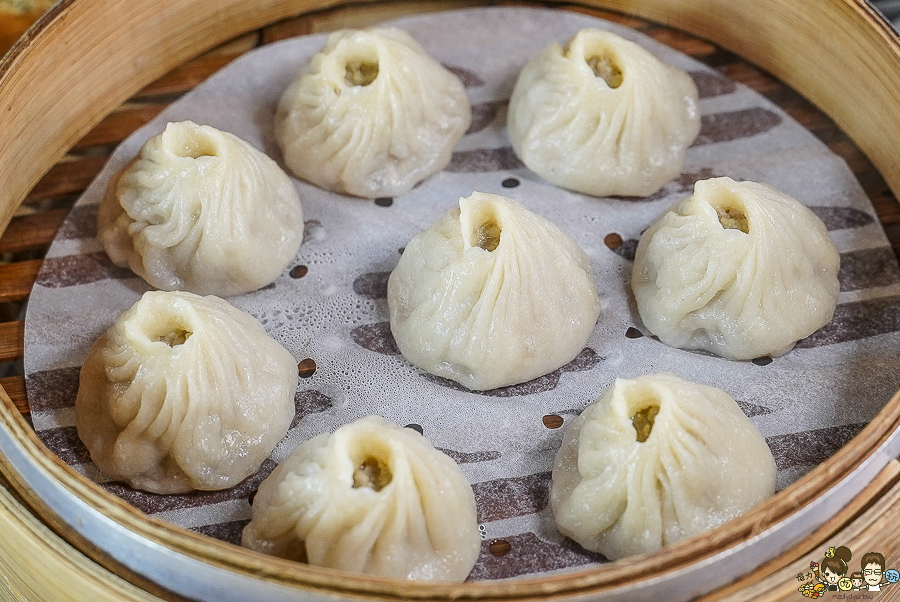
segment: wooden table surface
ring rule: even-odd
[[[337,9],[282,22],[236,39],[187,63],[148,86],[108,116],[88,134],[33,188],[0,240],[0,383],[26,418],[29,410],[22,369],[24,310],[44,256],[56,232],[74,202],[102,167],[117,144],[179,97],[238,56],[254,48],[290,36],[329,30],[344,26],[361,26],[410,12],[408,3],[399,8],[388,6],[374,7],[362,17],[351,9]],[[737,583],[706,596],[703,600],[800,600],[798,575],[808,570],[809,560],[818,555],[822,546],[834,540],[855,550],[872,547],[883,550],[891,567],[900,566],[900,532],[895,521],[900,514],[900,465],[894,460],[857,500],[835,518],[789,551]],[[871,200],[896,254],[900,257],[900,205],[878,172],[845,134],[827,116],[785,85],[742,59],[707,42],[669,28],[614,13],[573,7],[577,10],[614,21],[637,30],[712,67],[728,77],[746,85],[777,104],[848,163]],[[103,599],[110,587],[116,588],[112,599],[159,599],[117,579],[85,558],[79,560],[79,552],[36,523],[30,525],[51,549],[68,551],[55,560],[52,553],[46,558],[52,570],[80,572],[86,584],[95,579],[95,590],[88,584],[65,599]],[[16,574],[14,565],[8,573],[0,569],[0,580],[29,600],[64,594],[51,592],[27,575]],[[11,43],[40,11],[21,15],[5,12],[0,2],[0,51]],[[900,590],[876,594],[879,600],[900,599]],[[14,504],[14,492],[5,491],[4,504]],[[433,10],[434,5],[423,5],[422,10]],[[0,582],[0,600],[6,595]],[[28,520],[19,516],[12,521]]]

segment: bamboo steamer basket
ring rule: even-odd
[[[837,540],[855,550],[870,547],[885,551],[889,567],[900,561],[900,535],[892,527],[900,513],[900,392],[855,439],[803,478],[747,514],[711,532],[649,554],[582,571],[505,581],[441,585],[402,582],[344,574],[266,557],[151,519],[81,477],[43,447],[10,396],[22,393],[0,387],[0,582],[0,599],[6,589],[28,600],[439,600],[583,600],[794,599],[799,595],[794,577],[828,541]],[[126,99],[191,58],[230,39],[290,17],[325,10],[335,12],[334,27],[366,24],[396,15],[475,5],[470,0],[437,3],[357,2],[352,5],[336,0],[159,0],[152,3],[126,0],[64,0],[43,16],[0,62],[0,229],[4,231],[30,190],[74,145]],[[814,103],[837,124],[868,157],[895,196],[900,196],[900,157],[889,141],[900,139],[900,38],[865,0],[584,0],[575,10],[610,10],[674,27],[710,41],[764,68]],[[3,333],[0,345],[22,345],[20,332]],[[900,207],[889,229],[900,223]]]

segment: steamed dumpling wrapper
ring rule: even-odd
[[[430,57],[408,33],[396,28],[374,28],[369,30],[341,30],[331,34],[324,48],[308,62],[282,96],[275,118],[275,132],[289,170],[295,175],[325,189],[366,198],[394,196],[407,192],[417,183],[442,169],[449,163],[453,147],[471,124],[471,110],[465,90],[459,78]]]
[[[631,380],[619,379],[596,401],[587,407],[566,431],[552,472],[551,503],[559,530],[589,550],[600,552],[611,560],[652,551],[723,524],[771,496],[775,490],[776,469],[773,457],[762,435],[728,394],[716,388],[687,381],[668,371]]]
[[[297,385],[297,365],[291,354],[270,337],[256,319],[215,296],[200,297],[186,292],[150,291],[117,319],[114,325],[95,342],[82,367],[75,409],[78,432],[99,469],[107,477],[147,491],[164,494],[230,488],[255,472],[287,431],[295,413],[294,396]]]
[[[303,237],[304,224],[299,195],[290,179],[273,160],[240,138],[212,127],[187,121],[168,124],[164,132],[148,140],[135,160],[117,178],[113,178],[99,211],[99,240],[114,263],[131,269],[154,287],[165,290],[184,290],[203,295],[231,296],[254,291],[273,282],[294,259]]]
[[[356,573],[410,580],[463,582],[473,567],[481,550],[473,490],[456,463],[417,432],[371,415],[301,444],[260,486],[253,502],[252,519],[243,532],[242,545],[262,553]]]
[[[768,185],[751,182],[738,182],[725,177],[696,182],[693,195],[671,207],[642,236],[635,255],[632,285],[642,322],[664,343],[678,348],[706,350],[729,359],[742,360],[781,355],[831,320],[838,300],[840,256],[822,221],[800,202]]]
[[[392,333],[402,354],[413,364],[433,374],[454,380],[472,390],[485,390],[524,382],[551,372],[572,360],[583,348],[597,321],[600,305],[589,260],[578,244],[551,222],[506,197],[478,192],[459,200],[460,205],[409,242],[388,281],[388,301]]]
[[[581,30],[564,48],[554,43],[543,49],[521,70],[510,99],[507,126],[514,151],[527,167],[548,181],[561,187],[594,196],[648,196],[680,173],[687,148],[698,135],[700,128],[697,88],[688,74],[662,62],[645,49],[615,34],[597,29]]]

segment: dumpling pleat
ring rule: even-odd
[[[188,290],[195,293],[228,296],[255,290],[273,281],[296,253],[303,235],[302,209],[296,189],[278,165],[264,154],[233,135],[189,122],[169,123],[164,132],[148,141],[135,161],[122,173],[101,204],[98,237],[115,264],[129,267],[155,287],[165,290]],[[198,145],[200,150],[184,149],[185,140]]]
[[[370,416],[302,444],[262,483],[254,501],[253,518],[244,531],[242,545],[284,557],[294,545],[305,545],[309,563],[364,574],[405,579],[462,581],[473,566],[480,550],[473,492],[453,460],[436,450],[418,433]],[[391,480],[379,490],[364,485],[355,487],[353,474],[360,457],[371,454],[390,467]]]
[[[459,79],[436,62],[405,32],[392,29],[374,29],[367,31],[343,30],[332,35],[320,53],[314,56],[282,96],[276,116],[276,134],[287,164],[294,174],[323,188],[362,197],[394,196],[408,191],[420,180],[442,169],[449,161],[452,147],[470,125],[471,113],[465,91]],[[352,60],[367,60],[377,67],[377,74],[372,81],[360,85],[345,81],[344,71]]]
[[[254,472],[287,430],[295,411],[293,397],[296,386],[296,364],[289,352],[270,338],[256,320],[219,299],[180,293],[150,291],[98,341],[83,368],[76,409],[77,428],[98,467],[110,478],[123,480],[136,487],[160,493],[186,492],[195,489],[220,489],[239,482]],[[263,373],[267,384],[258,386]]]
[[[681,348],[704,349],[731,359],[750,359],[764,355],[781,355],[790,349],[796,341],[817,330],[831,319],[839,290],[838,280],[839,256],[820,220],[799,202],[770,187],[750,182],[737,183],[725,177],[696,183],[695,195],[675,205],[645,232],[637,248],[632,284],[642,320],[663,342]],[[721,226],[715,205],[735,201],[749,223],[747,232]]]
[[[557,44],[550,45],[536,55],[521,72],[511,96],[507,125],[513,147],[526,166],[554,184],[593,196],[619,195],[642,196],[652,194],[681,170],[686,149],[699,133],[698,91],[687,74],[662,63],[642,48],[609,32],[587,29],[578,33],[564,49]],[[587,65],[587,56],[594,53],[611,55],[623,74],[621,83],[613,89]]]
[[[775,488],[775,463],[764,439],[730,396],[718,389],[687,381],[666,372],[629,380],[619,379],[595,402],[588,406],[567,430],[553,468],[551,503],[559,530],[585,547],[614,559],[650,551],[719,526],[772,495]],[[645,441],[639,441],[633,422],[635,413],[651,402],[659,407]]]
[[[414,364],[434,374],[455,380],[469,388],[488,389],[523,382],[547,373],[570,361],[582,350],[599,314],[599,303],[588,258],[577,244],[553,225],[507,198],[478,194],[460,201],[461,211],[453,211],[409,242],[387,285],[392,331],[403,355]],[[482,215],[491,216],[500,227],[499,244],[489,251],[467,241],[465,229],[480,227],[472,222]]]

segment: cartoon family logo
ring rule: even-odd
[[[878,592],[900,581],[900,572],[893,569],[885,570],[885,557],[879,552],[869,552],[861,556],[860,563],[860,571],[850,572],[850,563],[853,555],[848,547],[830,547],[821,564],[810,562],[810,572],[798,574],[797,580],[803,582],[798,591],[807,598],[819,598],[827,592],[852,592],[857,591]]]

